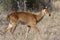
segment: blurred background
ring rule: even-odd
[[[14,11],[39,11],[46,6],[50,8],[51,10],[52,8],[52,0],[0,0],[0,4],[2,4],[3,8],[7,11],[11,10]]]
[[[0,40],[60,40],[60,0],[0,0]],[[48,8],[50,14],[51,12],[51,16],[50,17],[46,15],[44,17],[37,25],[37,27],[40,31],[40,34],[37,34],[37,33],[32,30],[34,29],[31,29],[29,33],[27,38],[25,39],[26,34],[25,36],[27,26],[25,25],[18,24],[18,26],[14,32],[13,36],[10,32],[9,30],[6,34],[3,34],[2,32],[6,26],[6,24],[7,26],[9,22],[7,20],[7,15],[11,13],[11,12],[18,11],[31,12],[35,14],[37,14],[37,12],[39,12],[47,6]]]

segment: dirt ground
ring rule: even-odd
[[[7,16],[6,12],[1,11],[4,9],[0,10],[1,13],[2,12],[1,14],[0,12],[0,40],[56,40],[60,40],[60,1],[55,1],[57,2],[53,3],[54,4],[54,8],[56,8],[51,12],[51,16],[45,15],[43,19],[36,25],[38,28],[40,32],[40,34],[35,32],[32,28],[29,33],[27,38],[25,39],[26,35],[24,34],[26,34],[26,30],[27,26],[26,25],[22,25],[20,23],[16,29],[12,35],[9,30],[8,32],[7,30],[7,33],[5,34],[2,33],[2,31],[7,24],[6,18]],[[0,5],[0,9],[2,8]],[[7,11],[7,13],[8,13],[8,12]]]

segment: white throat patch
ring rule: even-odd
[[[42,10],[42,14],[44,15],[45,14],[45,10],[46,9]]]

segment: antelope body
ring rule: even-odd
[[[9,24],[4,30],[5,33],[8,29],[11,29],[10,32],[13,33],[15,29],[17,26],[17,25],[19,22],[28,26],[27,31],[28,33],[31,27],[32,28],[37,32],[40,30],[36,27],[36,25],[37,21],[41,20],[41,19],[44,15],[48,13],[49,14],[47,9],[44,9],[37,15],[31,13],[25,12],[14,12],[8,15]]]

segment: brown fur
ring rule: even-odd
[[[41,19],[44,15],[45,14],[48,12],[46,8],[44,13],[42,10],[38,15],[36,15],[31,13],[25,12],[14,12],[8,15],[8,19],[11,24],[13,23],[13,26],[10,31],[11,31],[12,34],[17,26],[17,23],[21,22],[22,23],[28,26],[28,28],[33,28],[37,33],[39,31],[37,27],[36,26],[37,21],[41,20]],[[8,26],[7,26],[4,30],[5,33],[8,29],[7,30]],[[27,31],[28,33],[30,29],[28,29]]]

